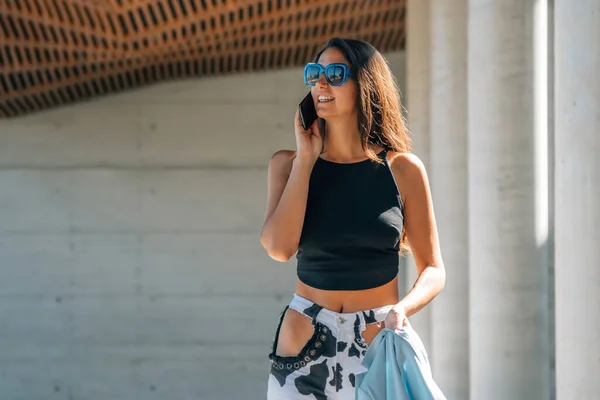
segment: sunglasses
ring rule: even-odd
[[[325,74],[326,81],[332,86],[340,86],[344,85],[349,77],[354,77],[354,75],[346,64],[340,63],[329,64],[326,68],[316,63],[307,63],[304,69],[304,81],[307,86],[314,86],[319,81],[321,74]]]

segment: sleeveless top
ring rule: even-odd
[[[311,172],[304,223],[296,256],[298,278],[310,287],[326,290],[359,290],[377,287],[389,282],[397,276],[400,256],[399,249],[403,226],[403,207],[398,189],[387,159],[387,150],[377,154],[384,162],[384,166],[370,159],[352,163],[338,163],[318,158]]]

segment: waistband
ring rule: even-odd
[[[367,310],[349,313],[342,313],[327,309],[311,301],[296,294],[295,293],[288,307],[305,315],[313,320],[321,323],[332,328],[336,327],[340,329],[359,327],[361,332],[365,329],[367,325],[377,323],[384,321],[388,313],[393,307],[393,305],[389,305]]]

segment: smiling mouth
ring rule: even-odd
[[[319,96],[318,97],[318,102],[321,103],[326,103],[331,102],[335,100],[333,97],[325,96],[321,96],[323,95]]]

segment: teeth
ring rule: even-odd
[[[335,99],[332,97],[324,96],[320,96],[319,95],[318,100],[322,102],[325,101],[331,101]]]

